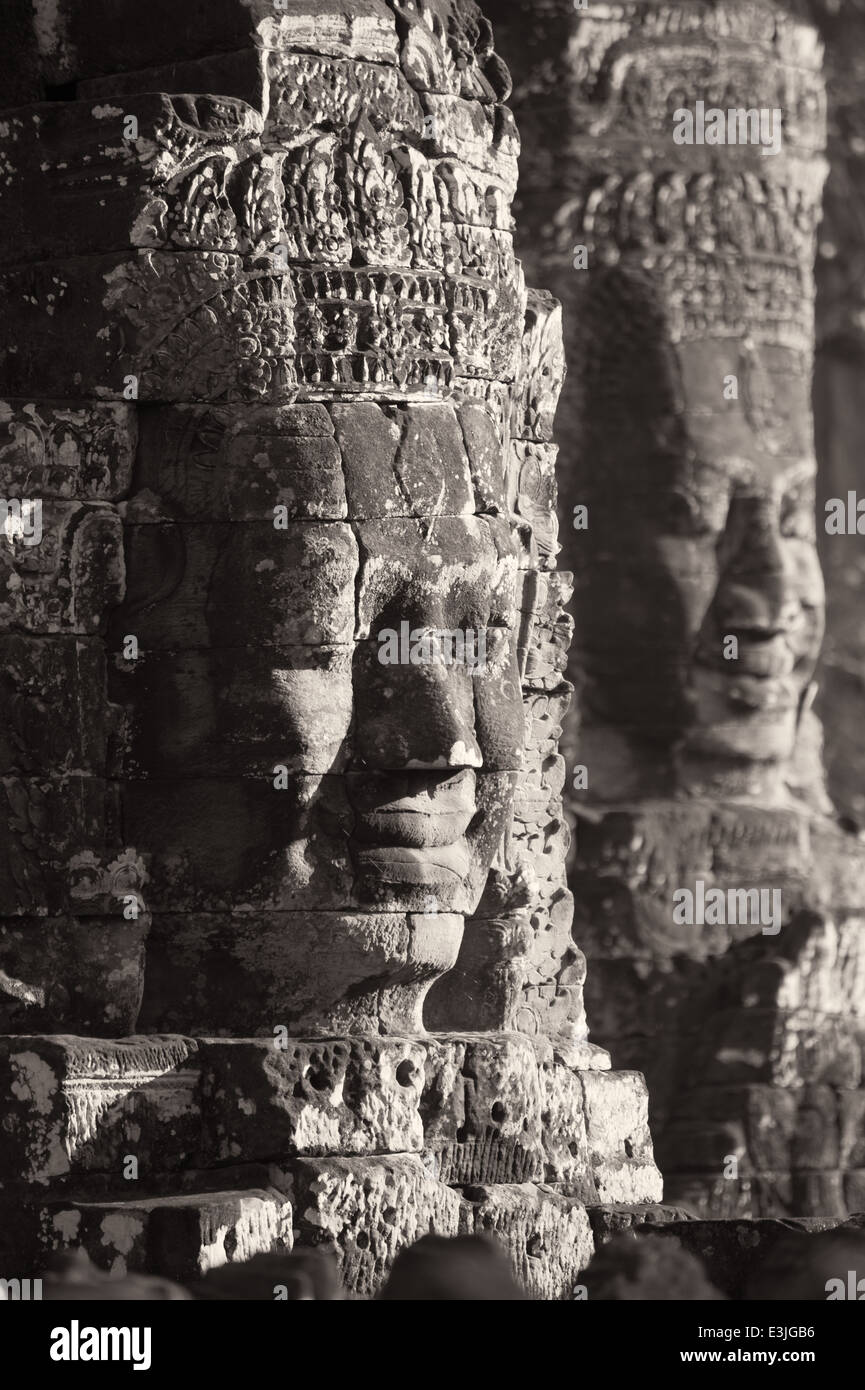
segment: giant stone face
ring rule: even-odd
[[[593,464],[582,485],[591,520],[581,550],[579,618],[587,716],[601,715],[607,726],[661,749],[680,749],[684,760],[714,759],[743,766],[789,760],[823,636],[823,585],[816,547],[814,512],[815,463],[811,435],[808,367],[797,352],[782,346],[751,346],[713,337],[676,346],[640,280],[609,271],[589,314],[597,314],[596,354],[587,387],[586,451]],[[633,314],[629,331],[610,309],[627,301]],[[628,419],[617,415],[618,393],[637,403]]]
[[[464,914],[474,911],[511,814],[514,782],[522,761],[523,709],[517,658],[519,546],[502,497],[484,496],[483,469],[498,458],[504,480],[502,444],[489,412],[474,403],[363,404],[261,407],[240,427],[222,412],[172,407],[148,422],[141,487],[128,511],[127,598],[116,631],[134,631],[145,656],[123,664],[117,684],[131,710],[124,810],[127,834],[154,855],[153,903],[192,911],[174,944],[182,950],[191,934],[230,952],[243,932],[283,957],[283,989],[296,990],[297,951],[335,955],[348,943],[358,960],[340,966],[384,981],[399,970],[406,977],[401,994],[454,962]],[[383,637],[406,626],[411,634],[444,632],[480,634],[484,660],[411,659],[411,647],[389,663]]]
[[[695,7],[649,5],[639,42],[626,44],[606,13],[580,17],[566,64],[574,74],[568,190],[552,218],[556,254],[568,253],[575,465],[573,501],[588,507],[588,522],[572,546],[577,574],[575,665],[581,686],[581,760],[593,769],[593,794],[607,801],[675,793],[782,800],[820,779],[805,769],[816,736],[809,712],[813,675],[823,630],[823,587],[816,553],[813,500],[815,457],[810,401],[814,327],[813,272],[824,165],[825,97],[807,27],[764,6]],[[677,139],[676,124],[696,103],[723,113],[768,104],[783,132],[772,154],[757,140]],[[693,49],[680,46],[686,29]]]
[[[507,76],[472,5],[420,7],[402,38],[385,6],[366,29],[341,15],[316,59],[280,40],[267,53],[268,115],[263,119],[233,98],[162,98],[154,134],[142,132],[142,162],[153,169],[133,230],[142,247],[128,263],[112,255],[100,286],[111,341],[139,394],[133,486],[123,507],[126,596],[108,631],[111,699],[121,708],[119,791],[123,835],[147,863],[148,946],[142,1027],[257,1033],[280,1021],[294,1030],[417,1029],[428,985],[457,961],[465,917],[478,909],[492,864],[509,841],[526,737],[521,671],[534,609],[539,548],[519,510],[513,446],[532,395],[520,363],[527,301],[509,232],[517,143],[506,108]],[[545,484],[537,504],[539,534],[550,528],[554,499]],[[226,59],[233,90],[248,79]],[[542,383],[548,416],[558,381]]]
[[[427,989],[449,970],[456,985],[436,1000],[436,1027],[476,1025],[582,1035],[580,959],[571,942],[557,736],[566,703],[567,577],[557,577],[552,413],[561,379],[561,315],[548,296],[527,293],[513,247],[511,212],[519,145],[506,103],[510,79],[473,0],[314,0],[283,15],[262,1],[217,7],[222,36],[212,58],[173,53],[167,68],[156,35],[140,34],[129,61],[121,10],[75,16],[68,61],[90,65],[77,99],[9,113],[7,143],[12,194],[0,210],[12,260],[0,276],[0,299],[10,314],[10,349],[0,364],[3,469],[46,500],[44,546],[13,559],[6,615],[23,642],[15,699],[47,661],[53,705],[106,732],[100,744],[82,726],[60,827],[45,824],[40,786],[14,787],[22,830],[1,873],[18,926],[3,948],[39,1005],[8,1003],[7,1023],[86,1033],[146,1031],[251,1034],[418,1030]],[[100,972],[82,971],[70,942],[98,937],[107,940]],[[47,967],[38,912],[50,912],[62,959]],[[133,932],[117,907],[131,896],[140,909]],[[46,746],[27,766],[55,774]],[[38,895],[20,884],[48,875]]]

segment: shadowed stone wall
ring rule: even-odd
[[[863,87],[865,72],[865,9],[860,0],[845,0],[838,6],[823,0],[811,0],[811,9],[824,42],[827,92],[829,174],[824,195],[824,215],[818,241],[817,280],[817,331],[814,394],[818,465],[818,535],[828,595],[826,636],[821,663],[817,707],[826,729],[825,752],[829,789],[837,809],[859,827],[865,818],[865,769],[860,732],[865,684],[862,677],[865,636],[861,618],[863,571],[862,535],[826,534],[826,501],[842,498],[846,506],[850,490],[862,497],[863,449],[860,402],[863,367],[863,266],[865,262],[865,119]]]

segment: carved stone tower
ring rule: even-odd
[[[53,1248],[82,1244],[103,1267],[189,1277],[213,1265],[299,1244],[333,1243],[350,1289],[374,1291],[399,1247],[427,1231],[497,1230],[534,1294],[565,1298],[593,1250],[588,1208],[660,1200],[640,1075],[610,1072],[608,1055],[588,1042],[582,999],[585,960],[572,940],[558,735],[567,700],[568,576],[557,573],[553,417],[562,375],[561,311],[546,294],[524,290],[510,220],[519,147],[490,27],[471,0],[215,0],[199,27],[172,22],[177,0],[153,0],[144,25],[134,0],[61,4],[23,33],[14,107],[3,114],[2,301],[10,344],[0,360],[0,479],[5,497],[39,504],[40,541],[14,525],[1,551],[4,670],[3,786],[8,810],[0,860],[0,1091],[10,1116],[0,1144],[4,1255],[36,1269]]]
[[[584,772],[570,796],[578,832],[571,882],[577,905],[575,932],[589,959],[586,1005],[593,1032],[617,1063],[646,1070],[653,1107],[652,1123],[668,1197],[717,1215],[843,1215],[862,1201],[863,1032],[862,845],[839,828],[824,788],[820,728],[811,710],[825,603],[815,535],[815,458],[810,398],[814,334],[814,258],[824,176],[825,106],[821,44],[802,7],[738,0],[547,3],[489,6],[517,84],[514,101],[526,143],[517,220],[529,272],[543,275],[564,303],[569,376],[560,422],[568,557],[576,571],[576,635],[570,671],[578,687],[579,723],[565,741],[569,761]],[[676,896],[712,893],[734,908],[698,919],[675,915]],[[772,919],[754,913],[762,901],[773,903]]]

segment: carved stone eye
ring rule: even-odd
[[[672,535],[686,537],[706,534],[710,529],[709,519],[705,514],[699,500],[692,494],[680,488],[674,488],[663,494],[663,508],[662,525],[665,532]]]

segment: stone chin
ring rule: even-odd
[[[145,1031],[185,1031],[195,1034],[227,1033],[239,1036],[270,1036],[276,1022],[303,1036],[363,1032],[421,1032],[423,1003],[432,983],[455,965],[463,935],[463,918],[457,914],[366,913],[304,911],[210,916],[182,914],[167,920],[156,934],[148,960],[140,1025]]]

